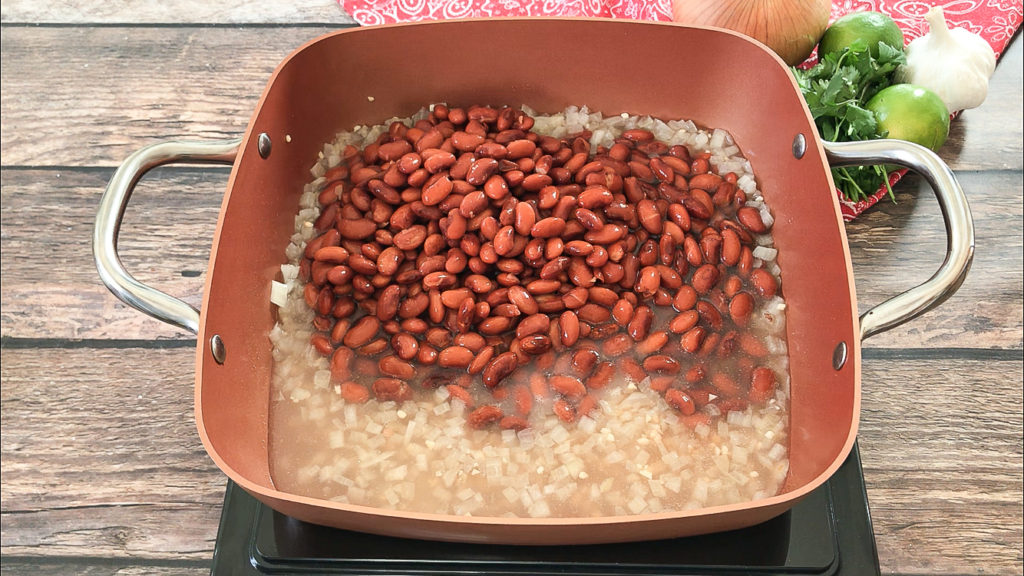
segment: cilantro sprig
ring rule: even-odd
[[[888,134],[878,132],[878,127],[873,113],[863,107],[880,90],[892,85],[894,72],[906,62],[905,53],[882,42],[878,43],[878,57],[872,56],[865,41],[857,40],[841,52],[826,54],[817,64],[806,70],[794,68],[795,77],[822,138],[829,141],[853,141],[884,137]],[[850,200],[864,200],[884,183],[892,197],[892,191],[888,183],[888,173],[883,165],[833,168],[833,177],[841,192]]]

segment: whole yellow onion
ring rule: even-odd
[[[765,44],[790,65],[797,65],[808,57],[821,38],[828,24],[832,0],[672,0],[673,20],[682,24],[726,28],[749,36]]]

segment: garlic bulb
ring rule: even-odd
[[[899,81],[926,87],[935,92],[943,101],[951,112],[979,106],[987,96],[988,81],[995,69],[996,59],[993,51],[989,44],[979,36],[961,28],[949,29],[941,7],[932,7],[925,16],[930,28],[929,33],[911,42],[906,49],[907,64],[899,70],[897,77]]]
[[[765,44],[790,65],[797,65],[808,57],[822,36],[828,24],[832,0],[672,0],[673,21],[683,24],[724,28],[745,34]]]

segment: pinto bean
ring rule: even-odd
[[[368,356],[374,356],[386,350],[389,344],[387,338],[377,338],[362,346],[357,350],[361,355]]]
[[[550,294],[558,291],[562,284],[556,280],[547,280],[542,279],[538,280],[535,280],[527,284],[525,287],[530,294],[534,296],[545,294]]]
[[[426,365],[432,365],[438,362],[439,354],[437,350],[428,344],[424,344],[419,346],[416,357],[417,361],[421,364]]]
[[[623,132],[622,138],[631,142],[636,143],[650,142],[654,140],[654,135],[650,130],[636,128],[638,129],[630,129]]]
[[[627,356],[619,360],[619,362],[628,378],[634,382],[639,383],[648,376],[640,364],[633,358]]]
[[[747,246],[742,246],[739,262],[736,267],[738,272],[741,277],[748,278],[752,274],[754,260],[751,248]]]
[[[479,354],[487,345],[487,341],[482,335],[472,332],[465,332],[454,336],[450,340],[453,344],[470,349],[475,354]]]
[[[728,307],[730,316],[735,324],[739,326],[745,326],[750,320],[754,304],[754,298],[750,293],[743,291],[739,291],[730,301]]]
[[[427,236],[427,231],[425,227],[421,225],[415,225],[403,230],[394,236],[393,241],[395,247],[405,251],[413,250],[422,245]]]
[[[509,300],[524,314],[530,315],[535,314],[539,311],[536,301],[530,293],[520,285],[509,286],[508,293]]]
[[[594,390],[603,388],[609,384],[616,371],[616,365],[611,362],[606,361],[599,363],[591,374],[584,383],[588,390]]]
[[[763,298],[771,298],[777,293],[778,285],[774,277],[765,269],[759,268],[751,271],[750,276],[750,283]]]
[[[609,309],[595,303],[587,303],[580,307],[576,312],[579,319],[593,324],[602,323],[608,321],[611,317],[611,313]]]
[[[512,324],[511,319],[507,317],[495,316],[491,316],[478,324],[478,330],[485,335],[496,335],[505,332]]]
[[[548,383],[551,389],[560,394],[572,398],[578,398],[586,395],[586,388],[582,382],[577,378],[571,376],[559,375],[554,375],[549,378]]]
[[[696,292],[701,295],[706,294],[713,288],[718,281],[720,274],[717,267],[711,264],[703,264],[694,273],[691,281],[691,285]]]
[[[518,340],[520,351],[524,354],[531,356],[537,356],[546,353],[551,349],[552,345],[551,339],[547,335],[541,334],[534,334]]]
[[[382,401],[390,401],[401,402],[408,400],[412,397],[412,389],[404,381],[394,378],[379,378],[373,382],[372,389],[375,396]]]
[[[354,404],[361,404],[367,402],[370,397],[370,391],[363,385],[350,380],[341,383],[340,388],[340,393],[342,397],[346,402]]]
[[[461,346],[450,346],[441,350],[439,354],[438,361],[439,365],[448,368],[467,368],[472,361],[474,356],[473,352],[469,349]]]
[[[633,317],[634,305],[624,298],[617,301],[612,311],[612,318],[621,326],[626,326]]]
[[[704,341],[706,334],[705,329],[699,326],[696,326],[682,335],[681,342],[681,346],[684,351],[693,354],[697,353],[700,349]]]
[[[406,332],[400,332],[391,337],[391,346],[398,358],[408,361],[416,357],[419,349],[419,341],[413,336]]]
[[[640,306],[635,309],[633,318],[627,326],[627,330],[636,342],[645,339],[647,336],[653,321],[653,312],[648,306]]]
[[[636,292],[647,298],[653,296],[661,286],[661,275],[659,271],[654,265],[646,266],[640,270],[638,279],[635,288]]]
[[[742,249],[741,239],[735,230],[727,228],[721,232],[722,243],[721,244],[721,262],[728,266],[734,266],[738,264]]]
[[[714,304],[707,300],[700,300],[695,307],[702,321],[716,331],[722,328],[723,322],[722,314]]]
[[[537,221],[532,227],[530,231],[531,236],[538,238],[551,238],[559,235],[565,230],[566,222],[562,218],[552,217],[548,217]]]
[[[664,221],[655,204],[652,200],[646,198],[639,201],[636,208],[640,223],[646,230],[652,234],[661,234],[664,227]]]
[[[571,360],[570,367],[578,374],[582,376],[588,375],[599,360],[599,356],[595,349],[589,348],[580,348],[570,355]]]
[[[528,316],[520,321],[516,328],[516,338],[523,338],[535,334],[547,333],[550,321],[549,317],[545,314],[538,313]]]
[[[342,341],[344,345],[350,348],[357,348],[370,342],[378,333],[380,326],[380,320],[376,317],[371,315],[367,315],[362,317],[353,324],[346,333]]]
[[[618,293],[608,288],[601,286],[591,286],[587,292],[587,300],[601,306],[611,308],[619,299]]]
[[[776,388],[776,375],[770,368],[762,367],[758,367],[753,370],[751,378],[750,389],[748,396],[752,402],[762,403],[765,402],[773,396]]]
[[[412,378],[415,374],[415,369],[412,365],[396,356],[385,356],[379,360],[378,368],[381,374],[405,380]]]
[[[553,403],[553,410],[559,419],[565,422],[572,422],[576,420],[577,416],[575,407],[564,399],[560,398]]]
[[[634,346],[634,342],[628,334],[624,333],[619,333],[605,340],[602,344],[602,350],[605,355],[611,357],[617,357],[627,352]]]
[[[465,277],[463,280],[465,287],[477,294],[484,294],[488,293],[494,289],[495,285],[490,279],[485,276],[477,274],[472,274]]]
[[[759,210],[749,206],[743,206],[738,209],[736,213],[736,217],[743,226],[755,234],[763,234],[768,232],[768,228],[764,223]]]
[[[503,430],[513,430],[518,431],[523,430],[529,427],[529,422],[523,417],[513,415],[503,416],[499,422],[499,428]]]
[[[668,333],[664,331],[658,331],[650,334],[647,338],[636,344],[636,350],[639,355],[648,355],[660,351],[668,343],[669,339]]]
[[[666,391],[665,398],[666,402],[681,413],[685,415],[690,415],[694,414],[696,410],[696,406],[692,398],[684,392],[678,389],[671,389]]]
[[[422,190],[421,200],[425,205],[430,206],[439,204],[447,198],[452,192],[454,187],[451,179],[446,173],[440,173],[426,182]]]
[[[501,420],[504,415],[499,407],[491,405],[486,405],[477,408],[468,415],[467,421],[472,428],[477,429],[481,429],[493,423]]]
[[[376,315],[379,320],[384,321],[393,319],[397,314],[403,289],[398,284],[390,284],[382,291],[377,303],[376,311]]]
[[[485,157],[474,160],[470,165],[469,169],[465,178],[466,182],[475,186],[482,186],[498,169],[498,161],[492,158]]]
[[[377,223],[370,219],[366,218],[362,219],[355,219],[351,220],[347,219],[342,220],[340,219],[336,227],[342,238],[350,240],[361,240],[371,236],[377,231]]]
[[[511,352],[504,352],[494,357],[484,368],[481,374],[484,383],[488,388],[493,388],[514,371],[518,364],[518,360],[515,354]]]
[[[679,371],[681,367],[678,361],[666,354],[648,356],[643,363],[644,369],[648,372],[675,373]]]
[[[721,257],[723,239],[718,233],[712,233],[702,237],[699,243],[705,262],[710,263],[717,263]],[[713,230],[711,227],[704,230]]]
[[[580,208],[591,210],[606,206],[613,201],[613,195],[609,189],[601,185],[589,187],[582,192],[577,198],[577,203]]]
[[[568,347],[575,345],[580,335],[580,325],[578,317],[575,312],[569,310],[562,312],[559,318],[560,340],[562,345]]]
[[[682,334],[688,331],[695,326],[696,326],[700,319],[699,313],[693,309],[682,311],[669,322],[669,330],[676,334]]]

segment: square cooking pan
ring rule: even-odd
[[[840,144],[822,142],[793,78],[782,60],[758,43],[731,31],[658,23],[592,19],[495,19],[405,24],[339,31],[308,42],[283,61],[272,74],[241,140],[222,142],[163,142],[131,155],[112,178],[99,209],[93,247],[101,278],[116,295],[139,310],[197,333],[195,412],[199,435],[211,458],[237,484],[275,510],[311,523],[394,536],[455,541],[518,544],[576,544],[668,538],[733,529],[758,523],[782,513],[829,478],[844,461],[856,438],[860,405],[860,344],[862,339],[911,319],[947,299],[962,283],[973,256],[973,226],[966,200],[950,169],[930,151],[910,143],[890,140]],[[283,492],[275,487],[268,464],[268,420],[272,366],[269,332],[276,321],[269,290],[282,262],[304,184],[323,144],[350,127],[408,115],[433,102],[526,106],[544,114],[574,104],[610,115],[625,113],[671,119],[683,118],[729,131],[749,162],[775,218],[773,233],[785,287],[788,350],[791,382],[789,473],[778,495],[733,505],[625,516],[586,518],[494,518],[404,512],[326,501]],[[945,262],[928,281],[879,305],[858,318],[849,250],[829,165],[882,163],[903,165],[921,173],[937,192],[949,238]],[[201,311],[135,280],[122,266],[115,247],[120,221],[135,183],[152,167],[172,162],[217,162],[234,164],[213,240]]]

